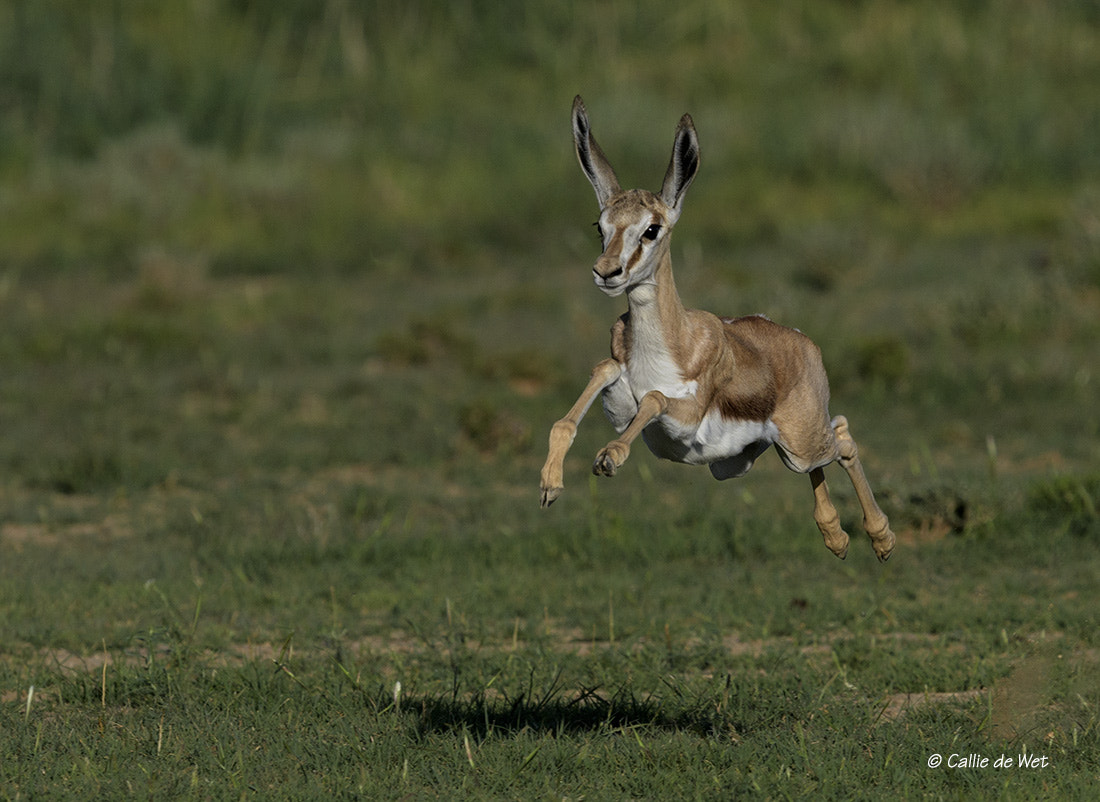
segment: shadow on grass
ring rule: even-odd
[[[614,733],[637,728],[692,734],[703,737],[725,736],[734,738],[807,715],[807,700],[796,685],[762,697],[749,688],[739,689],[733,676],[716,677],[707,688],[689,691],[667,681],[668,693],[647,693],[641,697],[628,687],[609,693],[599,686],[567,691],[554,687],[544,694],[524,692],[514,698],[482,692],[469,696],[426,696],[402,700],[401,709],[418,715],[416,727],[419,734],[465,731],[478,736],[527,733],[566,735],[589,733]]]
[[[742,729],[734,721],[715,709],[695,709],[671,710],[660,700],[625,697],[606,698],[595,690],[585,690],[571,698],[561,698],[548,701],[530,700],[522,696],[509,702],[488,702],[482,699],[466,700],[434,699],[425,698],[414,704],[419,710],[417,728],[420,733],[467,731],[479,737],[527,732],[561,735],[620,731],[640,727],[708,735]]]

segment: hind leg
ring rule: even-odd
[[[864,515],[863,524],[872,542],[873,548],[880,561],[885,562],[893,551],[895,544],[895,535],[890,529],[887,517],[878,506],[864,472],[858,456],[858,449],[848,430],[848,422],[844,416],[836,416],[832,422],[840,455],[839,461],[851,480]]]
[[[780,439],[776,443],[776,449],[785,465],[794,472],[809,474],[814,495],[814,518],[829,550],[842,559],[846,557],[850,538],[840,525],[840,518],[830,497],[824,474],[823,467],[841,458],[834,430],[822,404],[822,413],[808,420],[802,417],[782,422]]]
[[[819,529],[824,537],[825,545],[837,556],[842,559],[846,558],[849,542],[849,537],[840,524],[839,516],[830,498],[822,467],[809,472],[815,498],[814,517]]]

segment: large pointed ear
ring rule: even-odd
[[[664,179],[660,196],[663,201],[672,211],[674,217],[678,217],[681,209],[684,194],[692,182],[698,169],[700,158],[698,138],[690,115],[685,114],[681,119],[676,132],[671,160]]]
[[[606,157],[592,135],[584,103],[579,95],[574,98],[572,113],[572,125],[576,152],[579,163],[595,190],[600,209],[604,209],[610,198],[621,191],[618,180]]]

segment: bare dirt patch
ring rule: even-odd
[[[885,704],[878,718],[878,723],[896,721],[913,711],[920,708],[945,704],[968,705],[975,701],[988,697],[989,691],[980,689],[957,692],[898,693],[886,697]]]

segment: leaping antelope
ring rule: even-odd
[[[584,103],[577,95],[571,112],[576,155],[597,196],[603,251],[593,267],[595,283],[607,296],[627,295],[628,309],[611,330],[611,357],[596,364],[589,383],[568,413],[551,428],[548,456],[541,473],[541,506],[548,507],[563,491],[563,463],[581,420],[599,394],[606,413],[619,435],[597,453],[592,471],[610,477],[628,458],[632,442],[640,435],[656,456],[687,464],[707,464],[717,480],[743,476],[772,444],[789,470],[810,475],[815,500],[814,517],[828,548],[843,560],[850,542],[827,490],[823,467],[838,460],[850,478],[863,511],[863,523],[880,562],[889,558],[896,539],[868,484],[845,418],[828,416],[829,388],[819,349],[807,336],[762,317],[720,318],[708,312],[685,309],[675,288],[670,255],[670,236],[699,165],[699,144],[691,116],[684,114],[676,131],[672,155],[659,195],[642,189],[623,191],[610,164],[593,137]]]

